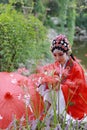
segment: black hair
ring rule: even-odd
[[[72,53],[70,55],[73,60],[75,61],[75,59]]]

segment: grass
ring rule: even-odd
[[[22,119],[20,123],[15,119],[13,121],[6,130],[87,130],[87,122],[85,122],[82,120],[78,121],[80,120],[77,120],[73,121],[72,119],[68,119],[67,121],[65,120],[63,115],[60,115],[59,118],[60,116],[59,120],[58,117],[58,115],[56,115],[57,118],[54,118],[56,117],[52,115],[48,115],[44,118],[45,119],[41,121],[38,119],[34,120],[30,122],[28,120],[26,121],[27,123],[28,124],[24,125]],[[55,121],[56,119],[56,123]]]

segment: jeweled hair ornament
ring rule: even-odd
[[[52,54],[54,51],[55,50],[57,50],[55,49],[63,51],[63,53],[66,53],[71,56],[73,60],[75,60],[72,54],[71,46],[70,45],[68,40],[65,35],[59,34],[61,35],[59,35],[52,41],[51,50]]]

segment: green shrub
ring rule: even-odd
[[[76,20],[76,26],[78,26],[84,29],[84,27],[87,31],[87,13],[86,13],[83,11],[77,15]]]
[[[47,8],[51,10],[48,11],[48,15],[52,16],[55,17],[53,16],[58,16],[59,12],[59,8],[58,1],[56,0],[53,0],[49,1],[47,6],[49,7]]]
[[[0,18],[0,71],[12,71],[17,68],[19,63],[25,63],[26,61],[26,59],[32,59],[41,58],[41,54],[39,48],[40,47],[42,46],[44,40],[46,36],[46,31],[44,27],[40,21],[38,19],[31,15],[30,15],[27,20],[23,15],[18,13],[13,9],[9,8],[9,6],[6,8],[8,11],[1,13]],[[39,49],[39,54],[38,52]]]

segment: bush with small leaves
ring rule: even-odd
[[[0,10],[1,13],[0,18],[0,71],[11,71],[15,70],[18,66],[19,63],[25,63],[27,59],[32,59],[41,58],[42,56],[42,50],[39,48],[42,48],[44,46],[44,42],[43,42],[46,37],[46,30],[41,21],[40,21],[32,15],[28,15],[30,16],[27,18],[25,18],[23,14],[16,12],[13,8],[8,5],[2,5],[5,6],[4,11]],[[5,11],[6,10],[8,11]]]

